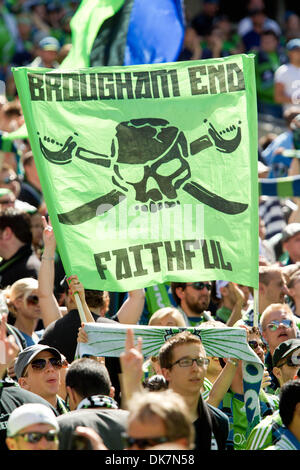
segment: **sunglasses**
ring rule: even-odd
[[[39,302],[39,297],[36,295],[29,295],[26,299],[27,303],[33,305],[37,305]]]
[[[46,366],[47,362],[49,362],[54,369],[58,369],[62,368],[62,362],[60,359],[53,357],[48,359],[40,358],[36,359],[31,362],[32,369],[36,371],[40,371],[44,369]]]
[[[5,184],[9,184],[14,181],[18,181],[18,177],[12,176],[8,176],[10,177],[6,177],[3,179],[3,183]]]
[[[284,319],[280,321],[276,320],[273,321],[267,325],[267,328],[272,331],[276,331],[279,327],[281,325],[285,326],[287,328],[291,328],[293,324],[292,320],[286,319]]]
[[[264,351],[266,350],[266,346],[263,342],[259,342],[255,340],[249,340],[248,343],[250,347],[254,350],[258,348],[259,347],[261,347]]]
[[[135,445],[140,449],[143,449],[168,442],[168,438],[166,437],[141,438],[133,438],[129,436],[125,433],[122,433],[121,435],[123,443],[125,448],[129,448]]]
[[[196,282],[192,283],[188,283],[185,285],[190,286],[197,290],[201,290],[205,288],[206,287],[208,291],[211,291],[212,287],[212,285],[208,283],[200,282]]]
[[[44,437],[48,442],[52,442],[57,441],[58,437],[58,433],[54,430],[49,431],[45,433],[37,432],[30,432],[17,434],[13,437],[22,436],[25,441],[30,443],[33,444],[40,442],[40,440]]]
[[[195,361],[198,367],[199,366],[208,366],[210,362],[211,361],[207,358],[200,357],[196,358],[182,358],[174,362],[170,367],[171,367],[177,364],[181,367],[191,367]]]
[[[276,366],[279,367],[283,367],[281,366],[286,365],[290,367],[300,367],[300,352],[297,357],[290,357],[285,361],[281,364]]]

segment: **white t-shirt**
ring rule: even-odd
[[[275,72],[274,79],[275,83],[282,83],[284,86],[285,94],[292,99],[293,103],[289,104],[284,104],[283,109],[285,110],[292,106],[296,105],[300,105],[300,67],[297,67],[292,64],[284,64],[279,67]]]

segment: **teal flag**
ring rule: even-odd
[[[188,330],[200,338],[206,352],[206,356],[224,358],[233,357],[243,361],[242,367],[243,375],[244,399],[247,419],[249,423],[248,433],[260,420],[259,394],[264,366],[258,357],[248,344],[247,339],[247,331],[243,328],[234,328],[230,327],[222,328],[210,328],[206,327],[188,328],[160,327],[153,327],[138,325],[130,325],[130,329],[134,331],[135,338],[142,337],[142,352],[145,358],[158,354],[160,348],[168,338],[184,330]],[[84,328],[88,336],[88,343],[78,343],[76,357],[81,357],[85,355],[119,357],[121,353],[125,348],[125,342],[128,326],[120,325],[111,325],[92,323],[86,323]]]
[[[258,211],[256,94],[253,56],[237,55],[225,58],[200,61],[71,70],[55,70],[23,68],[13,70],[42,187],[66,273],[77,274],[86,288],[113,291],[125,291],[173,281],[227,280],[258,288]]]

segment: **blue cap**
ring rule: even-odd
[[[300,38],[296,38],[291,40],[286,44],[286,47],[288,51],[289,51],[300,48]]]
[[[57,51],[60,49],[60,45],[57,39],[53,37],[49,36],[48,37],[44,37],[44,38],[40,40],[39,45],[40,48],[46,51]]]

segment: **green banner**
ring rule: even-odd
[[[253,56],[237,55],[222,59],[120,67],[102,67],[74,70],[56,70],[21,68],[13,70],[42,187],[64,266],[68,275],[76,273],[87,288],[114,291],[124,291],[175,281],[227,280],[258,288],[258,208],[256,95]]]

